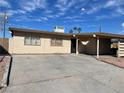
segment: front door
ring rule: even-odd
[[[71,53],[76,53],[76,39],[74,38],[72,39],[71,40]]]

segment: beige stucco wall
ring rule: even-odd
[[[14,54],[34,54],[49,53],[70,53],[71,44],[71,40],[67,39],[63,39],[63,46],[51,46],[51,38],[47,37],[41,37],[41,44],[40,46],[36,46],[24,45],[24,36],[17,36],[19,35],[15,36],[14,37],[9,39],[9,53]]]

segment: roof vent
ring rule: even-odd
[[[55,28],[54,26],[54,32],[57,32],[64,33],[64,27],[60,26],[56,26]]]

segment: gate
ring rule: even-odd
[[[124,42],[118,42],[118,54],[117,52],[118,56],[119,57],[124,57]]]

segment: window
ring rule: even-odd
[[[25,44],[26,45],[30,45],[31,43],[31,37],[25,37],[24,45]]]
[[[25,37],[24,43],[25,45],[29,45],[40,46],[40,37],[34,37],[28,36],[30,37]]]
[[[57,39],[53,38],[55,39],[51,39],[51,46],[62,46],[63,44],[62,39]]]

